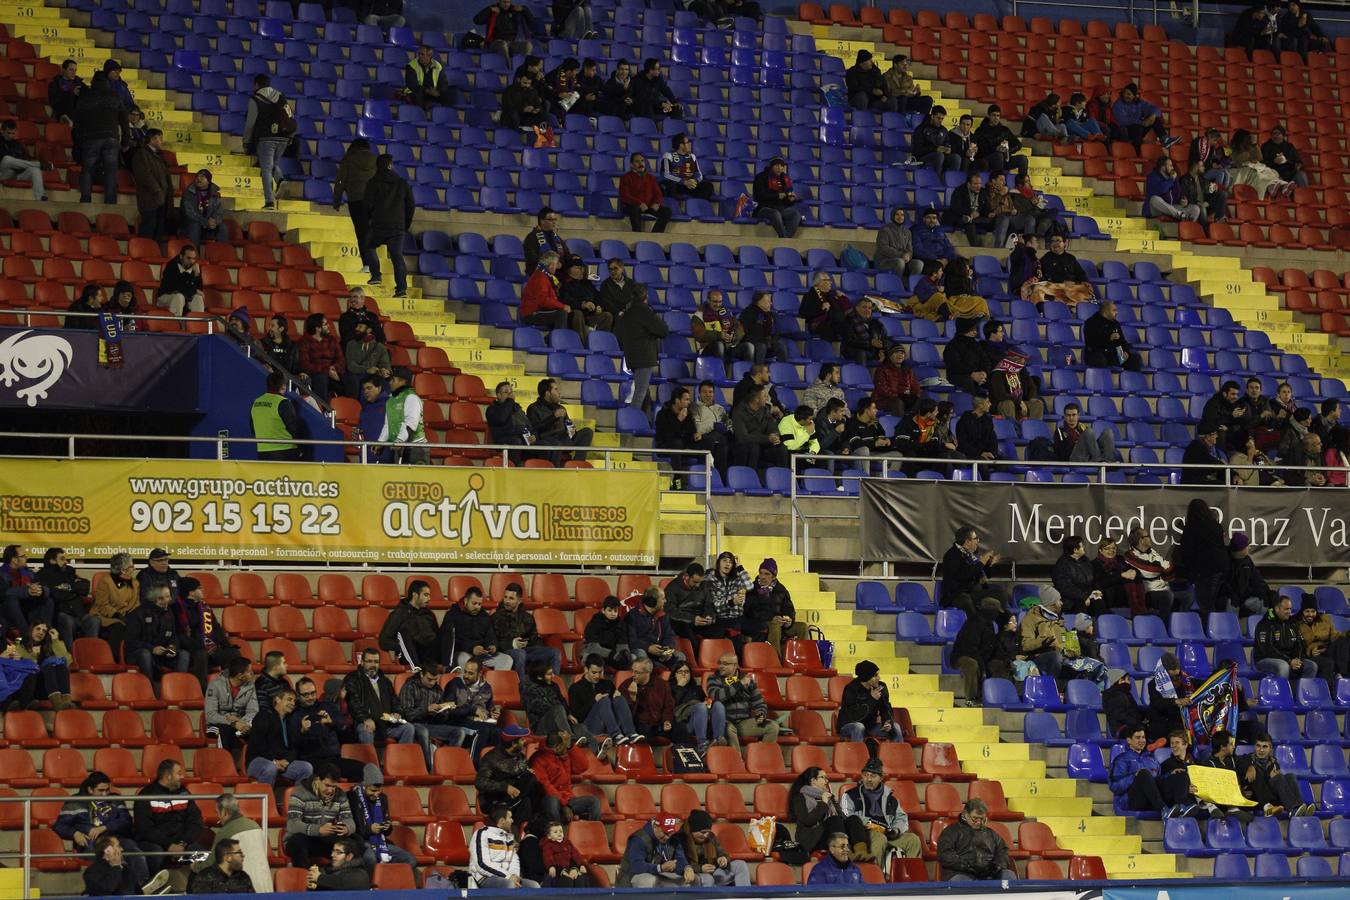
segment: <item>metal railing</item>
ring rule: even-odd
[[[1097,477],[1098,483],[1107,483],[1108,473],[1126,471],[1169,475],[1178,470],[1224,470],[1223,486],[1231,488],[1260,487],[1233,484],[1234,470],[1287,472],[1292,471],[1325,472],[1328,466],[1254,465],[1164,463],[1100,462],[1041,462],[1021,460],[976,460],[923,457],[909,457],[883,453],[865,456],[819,454],[812,456],[794,454],[790,461],[790,539],[792,552],[803,557],[805,567],[809,572],[811,559],[810,537],[812,521],[859,521],[860,484],[849,490],[850,483],[859,483],[865,478],[889,478],[915,467],[938,471],[951,470],[954,481],[983,481],[986,475],[1000,470],[1033,468],[1067,472],[1074,471]],[[825,479],[826,475],[808,475],[798,467],[832,470],[829,475],[836,483],[836,494],[802,491],[798,479],[811,478]],[[851,503],[855,508],[845,513],[806,512],[799,502],[804,498],[814,500],[837,500]],[[1345,491],[1347,487],[1325,486],[1319,489]],[[1175,484],[1177,488],[1197,487],[1201,485]],[[1170,480],[1158,486],[1172,487]],[[860,572],[866,561],[859,559]]]
[[[0,858],[20,857],[23,870],[23,898],[31,896],[32,880],[32,867],[35,860],[80,858],[93,859],[92,843],[86,852],[74,847],[69,851],[46,853],[34,853],[32,847],[33,820],[32,807],[34,803],[52,803],[53,797],[28,795],[19,797],[0,797],[0,804],[23,804],[21,840],[21,850],[0,851]],[[59,797],[62,804],[74,802],[133,803],[140,801],[180,801],[187,797],[193,802],[200,800],[217,800],[230,795],[241,801],[261,800],[259,823],[264,835],[264,844],[268,843],[267,836],[269,829],[269,809],[275,798],[270,794],[223,791],[217,792],[178,794],[92,795],[76,795]],[[166,854],[124,851],[125,856],[158,856]]]

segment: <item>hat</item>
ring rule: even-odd
[[[205,168],[197,170],[196,175],[199,176],[205,176],[208,182],[212,182],[213,176],[210,170]]]
[[[1217,434],[1219,430],[1217,424],[1209,422],[1202,421],[1197,428],[1197,436],[1203,436]]]
[[[965,333],[978,325],[981,317],[958,317],[955,321],[955,333],[960,334]]]
[[[769,164],[770,166],[777,165],[782,165],[786,166],[786,162],[783,157],[776,156],[770,160]]]
[[[1057,589],[1050,585],[1046,585],[1039,588],[1038,594],[1039,602],[1043,605],[1047,605],[1055,602],[1061,600],[1061,594]]]
[[[529,729],[515,724],[504,727],[501,731],[501,736],[508,741],[513,741],[523,739],[530,737],[531,733]]]
[[[857,51],[856,62],[859,64],[873,59],[873,54],[869,51],[865,49],[861,49]]]
[[[383,772],[376,766],[367,763],[363,771],[362,784],[368,786],[383,786],[385,782]]]
[[[674,835],[680,830],[682,822],[679,817],[671,815],[657,817],[654,822],[658,830],[668,835]]]
[[[405,367],[400,366],[391,369],[390,378],[397,378],[409,383],[413,382],[413,377],[409,369]]]
[[[150,560],[161,559],[167,559],[169,555],[166,549],[160,548],[155,548],[150,553],[148,557]]]
[[[689,814],[687,821],[690,832],[706,831],[712,827],[712,818],[707,812],[701,809],[692,809]]]
[[[1106,673],[1106,680],[1108,685],[1113,685],[1117,683],[1128,674],[1125,669],[1115,668],[1109,668]]]
[[[1233,534],[1230,540],[1229,547],[1230,551],[1237,552],[1248,548],[1251,542],[1249,535],[1239,532]]]
[[[775,559],[771,558],[766,558],[761,563],[758,570],[768,570],[777,577],[778,572],[778,565]]]
[[[190,577],[186,577],[179,580],[179,592],[181,596],[185,597],[189,595],[193,592],[201,588],[201,584],[198,579]]]
[[[993,613],[998,613],[1004,609],[1004,604],[999,598],[991,595],[981,598],[978,605],[981,610]]]
[[[862,660],[856,664],[854,668],[856,677],[860,680],[867,681],[876,676],[879,672],[879,667],[873,662],[869,660]]]
[[[884,774],[884,767],[882,761],[878,758],[872,757],[864,764],[861,771],[865,774],[870,773],[880,775]]]
[[[233,310],[229,313],[229,318],[238,320],[242,326],[244,330],[248,330],[251,324],[251,315],[246,307],[241,306]]]

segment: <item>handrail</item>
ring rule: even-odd
[[[32,849],[32,805],[37,802],[50,802],[54,798],[29,795],[13,797],[0,796],[0,803],[23,803],[22,850],[0,851],[0,858],[18,856],[22,857],[23,873],[23,898],[31,896],[32,866],[33,860],[57,858],[93,858],[92,846],[88,851],[71,850],[58,853],[35,853]],[[240,793],[232,791],[180,794],[111,794],[103,796],[79,794],[61,797],[62,803],[71,801],[134,802],[142,800],[181,800],[186,795],[194,802],[200,799],[218,799],[229,796],[244,800],[262,799],[260,828],[265,836],[269,830],[269,799],[274,801],[270,794],[260,793]],[[134,852],[126,851],[126,855],[135,856],[164,855],[158,853]]]

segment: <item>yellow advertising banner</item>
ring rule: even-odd
[[[180,558],[303,561],[494,564],[599,564],[654,565],[658,555],[659,487],[656,472],[379,466],[178,460],[33,460],[9,458],[0,465],[0,534],[40,555],[49,546],[97,559],[122,550],[141,557],[157,546]]]

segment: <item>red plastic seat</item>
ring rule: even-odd
[[[435,752],[433,759],[433,768],[436,775],[443,779],[449,779],[457,784],[473,784],[476,779],[476,769],[467,749],[456,747],[440,747]]]
[[[785,820],[788,815],[788,790],[786,785],[778,784],[760,784],[755,787],[752,797],[754,812],[756,816],[771,815],[781,820]]]
[[[112,691],[112,699],[118,706],[125,706],[135,709],[166,709],[167,703],[156,697],[150,682],[142,673],[138,672],[123,672],[113,676]]]
[[[155,742],[176,744],[181,747],[204,747],[206,743],[205,737],[199,733],[183,709],[169,709],[152,712],[151,731]]]
[[[72,787],[80,785],[89,774],[81,751],[70,748],[54,748],[46,751],[43,757],[42,775],[48,782]]]
[[[350,620],[345,610],[339,606],[321,606],[313,611],[312,630],[309,634],[326,636],[341,641],[351,641],[363,636],[362,632],[353,628]]]
[[[653,818],[657,815],[657,809],[652,799],[651,793],[645,785],[639,784],[623,784],[618,786],[615,796],[614,809],[623,818],[647,820]],[[667,785],[662,789],[671,788],[675,785]]]
[[[236,572],[231,574],[228,584],[228,595],[231,601],[235,603],[241,602],[254,607],[265,607],[274,605],[275,601],[271,597],[262,578],[254,572]]]
[[[309,665],[335,675],[344,675],[355,670],[356,666],[347,656],[344,646],[335,639],[328,637],[318,637],[310,640],[306,646]]]
[[[627,745],[616,748],[617,755],[616,772],[643,783],[666,783],[673,780],[671,775],[659,773],[656,768],[654,754],[650,745],[644,743]],[[728,747],[714,747],[709,750],[730,750],[734,756],[736,752]],[[712,764],[708,763],[709,773],[713,772]],[[739,764],[739,755],[735,760]]]
[[[397,744],[391,743],[386,747],[384,770],[388,777],[405,784],[432,784],[439,783],[441,779],[427,771],[425,756],[419,744]]]
[[[924,797],[924,808],[929,812],[944,817],[956,817],[962,810],[962,801],[953,785],[943,782],[937,782],[926,785]]]
[[[795,772],[800,773],[811,767],[821,768],[831,780],[839,780],[841,777],[832,767],[822,747],[818,746],[800,744],[793,748],[791,755],[791,767]]]
[[[798,883],[792,869],[784,863],[772,861],[759,863],[755,872],[755,886],[791,886]]]
[[[982,779],[978,779],[969,785],[968,797],[984,800],[988,807],[990,819],[1001,821],[1020,821],[1025,818],[1024,814],[1013,811],[1008,808],[1006,799],[1000,782]]]
[[[203,709],[204,699],[199,680],[190,673],[173,672],[164,674],[161,680],[160,690],[162,702],[185,709]]]
[[[732,782],[751,783],[761,780],[759,776],[748,771],[739,753],[734,748],[727,746],[713,746],[708,749],[705,760],[709,774],[716,776],[719,780]]]
[[[860,779],[863,765],[867,762],[870,757],[867,746],[860,742],[840,742],[835,745],[833,756],[833,768],[848,779]]]
[[[749,847],[745,832],[740,825],[732,823],[715,823],[713,827],[714,834],[719,843],[730,858],[743,860],[749,862],[763,859],[763,854],[755,851]]]
[[[255,608],[247,605],[232,605],[224,608],[221,621],[222,625],[229,634],[247,640],[263,640],[272,635],[264,628]]]
[[[703,806],[714,819],[723,819],[735,822],[748,822],[752,817],[750,810],[746,808],[744,799],[739,788],[731,784],[714,783],[707,785]],[[666,809],[664,787],[661,806]],[[759,787],[768,787],[771,785],[762,785]],[[670,787],[680,787],[680,785],[673,785]]]
[[[795,707],[806,707],[812,709],[837,709],[837,705],[821,695],[820,687],[816,678],[806,675],[790,675],[786,680],[786,698],[789,704]]]
[[[310,635],[316,632],[305,620],[303,613],[298,608],[282,605],[270,607],[268,611],[267,630],[272,635],[278,635],[291,640],[307,640]]]
[[[270,637],[263,641],[259,651],[264,659],[269,653],[278,652],[282,653],[285,657],[288,673],[293,675],[307,673],[313,670],[313,664],[304,661],[296,644],[287,638]]]
[[[950,743],[930,742],[923,747],[921,767],[923,771],[948,781],[974,781],[976,776],[962,771],[955,749]]]
[[[371,604],[379,606],[390,607],[396,605],[400,598],[396,582],[388,575],[367,575],[362,578],[361,589],[361,597],[359,601],[353,598],[345,602],[339,600],[338,605],[347,608],[359,608]]]
[[[742,647],[742,665],[744,669],[756,672],[766,672],[774,676],[790,675],[793,670],[783,664],[776,650],[771,644],[764,642],[749,642]]]
[[[1069,879],[1074,881],[1085,880],[1105,880],[1107,875],[1102,858],[1095,856],[1073,856],[1069,863]]]
[[[764,779],[772,781],[791,782],[795,777],[796,773],[789,769],[784,762],[780,745],[761,742],[756,742],[746,746],[746,767],[748,771]]]
[[[451,784],[439,784],[432,787],[428,793],[427,810],[433,820],[447,820],[463,823],[479,822],[482,818],[471,810],[465,792],[459,786]]]
[[[333,604],[342,607],[349,607],[357,602],[355,589],[349,577],[343,574],[325,574],[320,576],[318,583],[318,605]]]
[[[212,781],[224,785],[235,785],[245,780],[245,776],[239,773],[235,760],[230,752],[218,747],[204,747],[195,751],[193,759],[193,774],[196,779]]]
[[[573,601],[563,576],[555,573],[539,573],[534,575],[530,583],[529,595],[532,601],[542,607],[560,610],[569,610],[577,608],[581,605]]]
[[[436,862],[452,865],[467,865],[469,860],[469,851],[463,833],[463,826],[457,821],[438,821],[427,824],[423,846]]]
[[[1039,859],[1029,860],[1026,869],[1026,879],[1031,880],[1063,880],[1064,876],[1059,863],[1051,860]]]
[[[45,723],[40,713],[28,710],[16,710],[3,713],[3,734],[5,742],[30,749],[38,749],[53,748],[59,746],[59,741],[49,736]]]
[[[692,786],[681,783],[676,783],[663,786],[660,797],[660,809],[664,813],[686,819],[691,810],[704,808]],[[714,785],[709,785],[707,790],[711,790]]]
[[[54,719],[53,736],[59,743],[77,748],[95,748],[104,746],[109,742],[98,733],[97,725],[89,712],[81,709],[65,709],[55,713]]]
[[[34,867],[41,872],[53,873],[76,872],[81,868],[81,860],[71,857],[65,847],[61,838],[54,831],[44,830],[34,830],[32,834],[31,852],[36,855],[55,854],[34,860]],[[23,849],[22,834],[20,840],[20,848]]]
[[[836,673],[834,669],[824,667],[819,654],[819,648],[814,640],[794,640],[785,641],[783,661],[796,672],[814,677],[833,677]]]
[[[313,608],[321,604],[310,588],[308,580],[304,576],[294,573],[279,573],[275,578],[273,584],[273,594],[276,602],[302,608]]]
[[[102,724],[102,733],[105,744],[109,743],[125,747],[143,747],[152,742],[146,733],[140,713],[130,709],[113,709],[104,713]]]
[[[148,781],[141,776],[140,768],[130,750],[123,747],[107,747],[95,751],[93,760],[92,769],[103,772],[109,776],[115,786],[144,786]]]
[[[580,856],[592,864],[610,864],[618,862],[621,858],[621,854],[611,849],[604,824],[600,822],[575,819],[568,825],[567,836],[576,848]],[[616,826],[616,838],[618,827]]]
[[[274,890],[279,893],[302,893],[308,891],[308,869],[293,867],[288,866],[272,870],[274,885]]]
[[[404,863],[376,863],[371,883],[375,890],[412,890],[417,888],[411,865]]]
[[[598,609],[607,596],[614,594],[610,584],[606,579],[595,576],[582,576],[577,578],[574,585],[575,599],[581,607]]]

